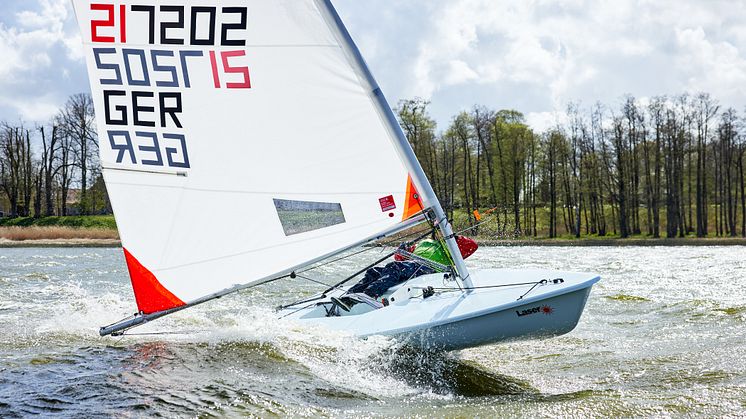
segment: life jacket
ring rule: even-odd
[[[431,239],[426,239],[407,249],[411,253],[423,258],[445,265],[451,264],[447,253],[439,242]],[[473,239],[463,236],[456,236],[456,241],[463,259],[466,259],[470,256],[475,253],[479,246]],[[404,261],[408,259],[404,256],[396,254],[395,261]]]

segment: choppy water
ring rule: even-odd
[[[318,288],[295,281],[249,291],[183,312],[141,328],[138,332],[179,331],[183,334],[99,339],[97,328],[135,311],[120,249],[0,249],[0,417],[40,415],[141,417],[146,416],[462,416],[567,417],[616,416],[746,416],[746,249],[742,247],[610,248],[482,248],[469,262],[472,267],[536,267],[599,272],[604,280],[595,287],[580,325],[572,334],[549,340],[487,347],[446,355],[430,355],[399,350],[395,341],[380,337],[364,340],[320,330],[307,330],[274,320],[271,309],[292,291],[295,296]],[[316,274],[318,279],[330,281],[362,263],[363,258]]]

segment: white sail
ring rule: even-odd
[[[229,290],[251,285],[391,229],[434,202],[432,196],[417,197],[415,189],[432,189],[422,183],[421,169],[401,147],[366,80],[322,2],[311,0],[231,0],[131,1],[73,0],[82,34],[97,117],[101,159],[105,178],[123,244],[139,310],[146,314],[168,310]]]

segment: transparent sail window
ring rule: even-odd
[[[286,236],[294,235],[321,229],[336,225],[341,224],[346,222],[342,209],[341,204],[337,203],[311,202],[274,199],[275,206]]]

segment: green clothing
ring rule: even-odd
[[[417,256],[439,263],[443,265],[450,266],[451,264],[450,258],[439,242],[431,239],[427,239],[419,242],[412,253]]]

